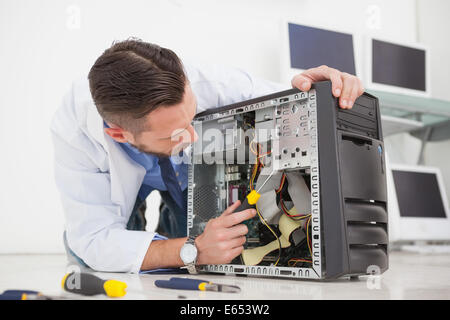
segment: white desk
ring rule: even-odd
[[[158,288],[154,286],[154,279],[167,279],[174,275],[140,275],[109,273],[95,273],[105,279],[116,279],[128,283],[128,292],[126,296],[120,299],[177,299],[177,295],[183,295],[190,299],[228,299],[232,300],[299,299],[305,300],[310,299],[450,299],[450,254],[422,254],[402,252],[392,252],[390,256],[390,269],[379,278],[370,279],[366,277],[355,280],[342,279],[334,282],[325,282],[248,277],[225,276],[211,274],[207,275],[203,274],[195,277],[225,284],[238,285],[242,289],[239,294],[175,290]],[[0,255],[0,293],[7,289],[22,289],[37,290],[49,295],[63,295],[77,299],[84,297],[63,292],[59,285],[66,271],[66,255]],[[107,297],[99,295],[90,298],[103,299]]]

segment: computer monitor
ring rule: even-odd
[[[329,30],[287,22],[283,22],[283,30],[284,48],[282,67],[282,77],[283,81],[290,81],[294,75],[298,74],[307,69],[322,65],[326,65],[351,74],[356,75],[354,47],[352,34]]]
[[[386,91],[404,94],[408,94],[426,96],[430,96],[430,83],[429,50],[426,46],[418,44],[409,44],[387,41],[371,37],[366,38],[365,71],[365,84],[368,89]]]
[[[413,241],[427,241],[450,240],[450,220],[448,202],[441,174],[439,169],[434,167],[397,165],[388,165],[390,168],[387,178],[388,182],[388,195],[390,227],[390,242]]]

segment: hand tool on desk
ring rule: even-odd
[[[66,291],[87,296],[90,296],[98,294],[104,294],[110,297],[123,297],[126,293],[127,284],[123,282],[115,280],[104,280],[92,274],[86,273],[74,273],[74,272],[65,275],[62,281],[62,286]],[[152,292],[151,294],[168,296],[179,299],[184,299],[187,297],[180,295],[172,295],[156,292]],[[137,291],[129,291],[130,293],[134,293],[148,295],[149,292]],[[74,277],[80,277],[78,278],[72,278]]]
[[[234,212],[238,212],[243,211],[247,209],[254,208],[261,195],[259,192],[269,180],[272,176],[275,171],[272,171],[266,179],[257,190],[252,190],[245,198],[241,204],[238,208],[234,210]]]
[[[73,272],[67,274],[63,277],[61,285],[62,285],[63,289],[69,292],[88,296],[100,294],[104,294],[110,297],[123,297],[126,293],[127,283],[116,280],[104,280],[92,274],[88,273]]]
[[[40,292],[32,290],[5,290],[4,292],[0,294],[0,300],[61,300],[66,299],[68,298],[57,296],[51,296],[45,295]]]
[[[178,289],[185,290],[190,290],[211,291],[232,293],[236,293],[240,292],[240,288],[238,286],[219,284],[215,283],[205,280],[185,278],[173,277],[168,280],[156,280],[155,283],[156,286],[162,288]]]

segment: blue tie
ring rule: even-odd
[[[161,176],[166,186],[169,193],[178,206],[184,211],[186,207],[186,203],[184,201],[183,193],[181,189],[175,174],[170,158],[166,157],[162,158],[162,157],[157,159],[161,170]]]

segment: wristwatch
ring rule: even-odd
[[[189,236],[187,240],[180,250],[180,257],[184,264],[187,268],[189,273],[192,274],[197,274],[196,264],[198,252],[197,248],[195,244],[195,237],[191,236]]]

